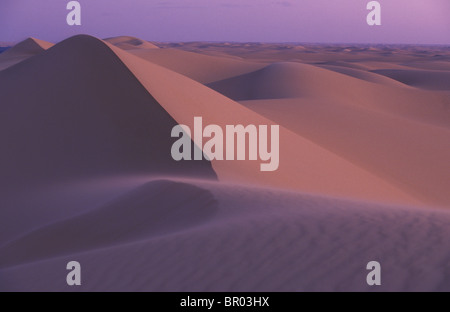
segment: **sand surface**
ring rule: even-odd
[[[125,36],[102,40],[88,36],[74,36],[54,45],[31,37],[0,54],[0,137],[4,151],[0,155],[0,291],[23,290],[72,291],[66,284],[66,263],[74,260],[82,263],[83,285],[77,290],[196,291],[450,291],[450,247],[447,239],[450,233],[450,50],[444,47],[307,45],[247,43],[153,43]],[[179,123],[192,127],[195,116],[201,116],[205,125],[280,125],[280,168],[273,172],[261,172],[259,161],[174,161],[171,156],[171,129]],[[374,259],[383,265],[383,285],[374,289],[366,285],[366,264]]]

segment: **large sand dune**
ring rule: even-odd
[[[172,143],[170,132],[177,123],[156,101],[103,42],[86,38],[75,38],[63,42],[42,54],[38,55],[0,73],[0,91],[4,105],[0,118],[2,126],[1,140],[9,149],[0,155],[2,176],[1,185],[54,183],[74,178],[128,173],[174,173],[179,174],[186,170],[192,174],[202,176],[215,176],[208,162],[176,162],[169,156]],[[170,134],[165,136],[160,133]]]
[[[377,290],[450,290],[448,275],[449,247],[445,240],[449,233],[450,145],[450,97],[447,84],[448,68],[447,50],[417,50],[410,47],[373,47],[198,43],[182,44],[155,44],[133,37],[118,37],[101,40],[83,34],[53,45],[31,38],[0,55],[0,139],[4,148],[0,156],[1,209],[0,214],[0,290],[72,290],[65,285],[66,262],[77,259],[83,265],[83,286],[78,290],[231,291],[373,290],[365,282],[367,262],[379,260],[383,267],[383,286]],[[260,172],[260,161],[174,161],[170,156],[172,127],[181,123],[192,127],[195,116],[202,116],[204,125],[280,125],[280,168],[273,172]]]

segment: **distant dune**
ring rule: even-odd
[[[48,42],[33,38],[28,38],[9,49],[0,55],[0,71],[6,68],[21,62],[26,59],[30,57],[39,54],[54,45]]]
[[[126,36],[119,36],[121,37],[117,37],[105,39],[105,41],[118,47],[125,50],[142,49],[157,49],[159,48],[155,45],[147,41],[144,41],[140,39],[134,37]]]
[[[54,45],[31,37],[0,55],[0,139],[4,147],[0,157],[0,291],[23,290],[72,290],[65,285],[66,263],[75,259],[83,264],[83,286],[78,290],[199,291],[368,291],[365,265],[375,259],[383,264],[383,291],[420,290],[450,291],[448,273],[450,205],[450,143],[450,51],[444,47],[376,46],[210,43],[153,43],[133,37],[123,36],[102,40],[81,34]],[[259,161],[174,161],[171,156],[171,129],[179,123],[192,127],[195,116],[201,116],[205,125],[280,125],[280,166],[276,172],[261,172]]]

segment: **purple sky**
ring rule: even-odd
[[[122,35],[130,35],[153,41],[254,41],[277,42],[334,42],[357,43],[391,43],[450,44],[450,0],[379,0],[382,6],[382,26],[371,27],[366,24],[366,6],[369,0],[79,0],[82,7],[82,26],[69,27],[66,23],[66,5],[70,0],[0,0],[0,41],[18,41],[30,36],[54,42],[79,33],[87,33],[101,38]]]

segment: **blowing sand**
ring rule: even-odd
[[[27,290],[71,291],[65,280],[67,262],[77,260],[83,265],[83,291],[120,290],[155,291],[374,291],[366,283],[366,264],[374,259],[383,265],[383,284],[375,290],[388,291],[450,290],[450,247],[446,240],[450,233],[450,166],[450,51],[443,47],[373,47],[196,43],[174,44],[152,43],[132,37],[109,38],[104,41],[88,36],[75,36],[55,45],[31,38],[0,54],[0,137],[5,150],[0,155],[0,179],[2,206],[0,212],[0,291]],[[171,157],[171,129],[178,124],[193,125],[194,116],[201,116],[206,124],[227,125],[280,125],[280,168],[274,172],[261,172],[257,161],[174,161]]]

